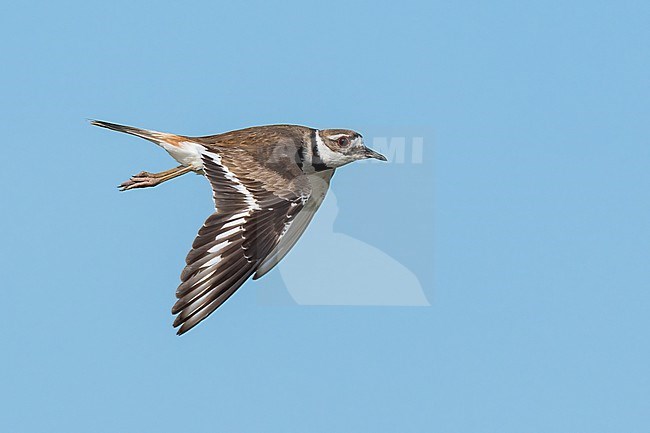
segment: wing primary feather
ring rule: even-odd
[[[220,269],[217,271],[212,273],[206,281],[194,286],[190,287],[191,290],[187,290],[183,293],[178,294],[178,299],[173,308],[178,311],[188,308],[197,298],[211,291],[217,290],[217,287],[229,278],[239,270],[245,267],[247,262],[243,257],[226,269]],[[207,281],[209,284],[205,285]]]
[[[230,278],[238,278],[233,281],[226,281],[230,284],[221,290],[212,290],[204,295],[207,298],[201,303],[199,307],[194,307],[190,313],[184,314],[188,309],[183,309],[176,318],[173,326],[177,328],[180,324],[182,328],[178,330],[179,335],[186,332],[208,316],[229,298],[250,276],[255,270],[251,268],[246,269],[244,268]]]
[[[209,305],[201,311],[201,313],[193,316],[183,323],[181,325],[176,335],[182,335],[194,327],[211,314],[219,307],[249,278],[253,271],[251,270],[240,278],[232,287],[222,294]]]

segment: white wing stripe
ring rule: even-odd
[[[215,163],[219,165],[224,171],[225,177],[232,182],[232,186],[238,191],[243,194],[245,198],[245,202],[247,205],[249,210],[257,210],[261,209],[258,204],[254,196],[238,178],[235,174],[231,171],[222,163],[222,159],[220,155],[210,152],[204,152],[204,155],[208,157]]]
[[[245,218],[240,218],[232,220],[231,220],[223,225],[222,227],[225,229],[226,228],[238,226],[244,223],[245,222]],[[247,215],[250,213],[248,212],[245,214]]]
[[[221,255],[217,255],[206,262],[199,267],[202,268],[208,268],[213,265],[221,261]]]
[[[210,248],[207,252],[208,253],[216,253],[220,251],[223,248],[232,243],[229,241],[224,241]]]

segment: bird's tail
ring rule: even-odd
[[[181,137],[173,134],[159,132],[157,131],[148,130],[122,125],[112,123],[98,120],[89,120],[92,125],[101,127],[129,134],[146,139],[157,144],[174,142],[182,138]]]

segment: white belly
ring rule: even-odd
[[[189,167],[196,171],[201,171],[203,168],[202,154],[205,150],[205,148],[199,144],[187,141],[183,141],[176,145],[164,142],[160,142],[160,146],[164,149],[180,164],[184,166]]]

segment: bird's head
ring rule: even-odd
[[[365,146],[361,134],[351,130],[339,129],[326,129],[317,131],[316,136],[316,140],[319,156],[323,163],[330,168],[336,168],[357,160],[373,158],[383,161],[388,160],[382,155]]]

